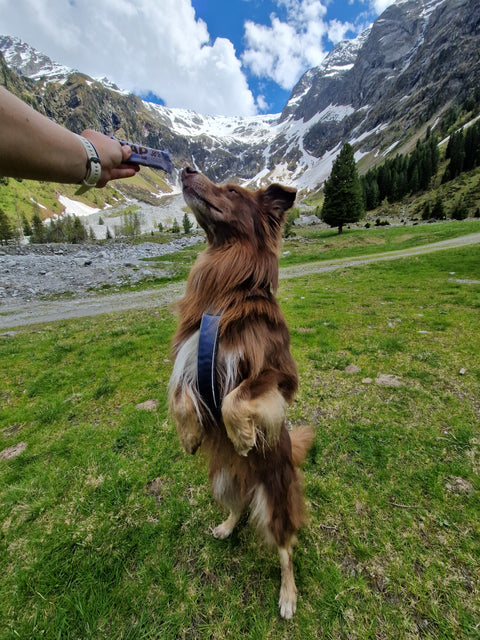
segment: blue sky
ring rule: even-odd
[[[223,0],[191,0],[197,17],[206,22],[212,42],[217,38],[228,38],[232,43],[240,60],[249,44],[245,33],[245,24],[249,22],[271,28],[273,15],[282,23],[292,24],[291,14],[297,12],[301,2],[280,2],[272,0],[228,0],[228,4]],[[340,39],[353,38],[371,23],[388,4],[388,0],[373,2],[331,0],[327,2],[311,2],[302,4],[311,6],[315,4],[322,7],[317,13],[318,18],[325,11],[322,22],[327,23],[335,23],[337,29],[325,34],[321,39],[322,50],[326,54]],[[256,100],[263,96],[264,108],[258,110],[275,113],[281,111],[289,97],[292,87],[289,81],[286,87],[268,75],[258,76],[248,65],[243,64],[243,70],[247,77],[248,84]],[[297,33],[305,27],[300,21],[295,24]],[[305,72],[309,66],[303,65],[301,73]],[[291,12],[287,10],[291,5]]]
[[[0,34],[16,36],[48,55],[55,61],[77,69],[93,77],[107,77],[120,87],[142,96],[151,96],[167,106],[190,109],[206,115],[244,116],[280,112],[288,99],[292,88],[306,70],[319,65],[333,45],[346,38],[353,38],[374,20],[394,0],[134,0],[0,0]]]

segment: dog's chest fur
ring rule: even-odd
[[[192,395],[198,417],[202,422],[206,409],[198,389],[198,349],[200,332],[196,331],[178,346],[177,353],[170,382],[170,389],[176,389],[180,387]],[[215,365],[216,369],[217,382],[221,400],[241,382],[239,375],[239,365],[243,355],[239,349],[225,349],[220,341],[218,345]]]

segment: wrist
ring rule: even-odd
[[[92,143],[82,136],[78,135],[77,137],[82,144],[85,150],[87,155],[85,176],[80,187],[76,192],[76,194],[81,194],[96,186],[100,180],[102,171],[101,162],[97,151]]]

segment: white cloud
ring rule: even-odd
[[[328,29],[328,39],[335,44],[336,44],[344,40],[347,32],[350,31],[355,31],[355,26],[351,23],[347,22],[343,23],[335,19],[329,22]]]
[[[369,3],[372,8],[377,14],[381,14],[386,8],[392,4],[394,4],[395,0],[371,0]]]
[[[305,71],[309,68],[317,66],[322,62],[327,52],[321,41],[325,36],[334,43],[344,39],[346,32],[353,29],[353,25],[335,20],[329,22],[325,20],[328,0],[323,3],[319,0],[276,0],[278,6],[286,9],[287,19],[284,23],[274,13],[270,17],[270,27],[248,21],[245,25],[245,37],[247,46],[242,56],[243,63],[255,75],[272,79],[285,89],[291,89]]]
[[[122,88],[141,93],[153,92],[164,100],[167,105],[189,108],[204,114],[249,115],[256,113],[255,102],[233,46],[229,40],[220,38],[211,43],[206,23],[196,17],[190,0],[67,0],[0,0],[0,33],[17,36],[61,63],[74,67],[94,77],[106,76]]]
[[[365,4],[367,4],[371,12],[378,16],[389,6],[395,3],[396,0],[359,0]],[[353,4],[353,0],[349,0],[349,4]]]
[[[266,112],[271,106],[267,101],[264,95],[258,95],[256,101],[258,109],[262,112]]]

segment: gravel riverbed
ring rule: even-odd
[[[0,312],[8,312],[10,303],[26,303],[43,298],[69,293],[74,297],[92,294],[106,285],[113,290],[120,286],[166,275],[163,271],[149,264],[148,259],[170,254],[203,241],[205,236],[199,234],[189,237],[176,239],[166,244],[147,242],[137,245],[123,243],[70,245],[66,244],[28,245],[21,247],[0,247]]]

